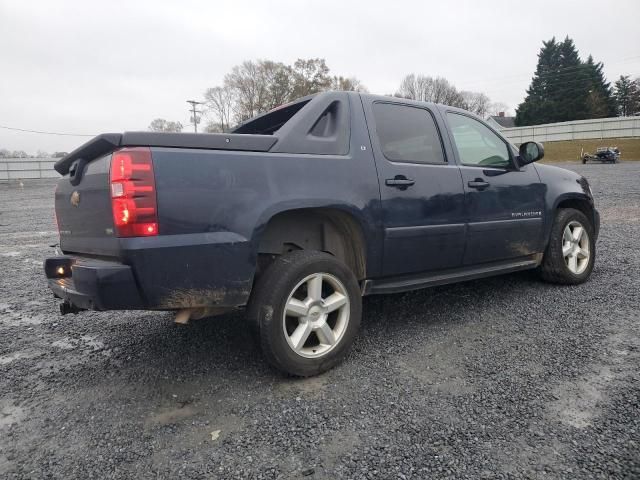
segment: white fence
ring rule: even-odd
[[[524,127],[506,128],[499,131],[513,143],[518,144],[528,141],[535,141],[546,142],[568,140],[632,137],[640,137],[640,117],[615,117],[612,118],[572,121]]]
[[[600,119],[563,122],[524,127],[506,128],[502,129],[501,133],[515,144],[519,144],[531,140],[545,142],[568,140],[633,137],[640,138],[640,117],[620,117]],[[13,180],[24,179],[56,178],[60,175],[52,168],[57,159],[51,158],[0,158],[0,182]]]
[[[58,159],[50,158],[0,158],[0,182],[21,179],[56,178],[60,176],[52,167]]]

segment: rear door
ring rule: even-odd
[[[457,267],[461,264],[464,246],[464,192],[459,169],[446,153],[440,133],[443,126],[437,113],[426,107],[397,101],[378,100],[362,96],[380,184],[384,232],[384,251],[382,272],[384,276],[404,275]]]
[[[544,209],[544,188],[533,165],[518,167],[515,162],[513,148],[500,136],[479,120],[458,111],[446,111],[446,117],[457,154],[465,190],[465,202],[468,215],[467,242],[464,258],[464,265],[470,265],[518,258],[540,252],[542,248],[542,232]]]

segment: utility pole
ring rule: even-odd
[[[205,102],[200,102],[193,100],[187,100],[187,103],[191,104],[192,119],[191,117],[191,119],[193,123],[195,133],[197,133],[197,123],[199,122],[199,118],[197,116],[198,113],[202,113],[202,111],[198,111],[196,108],[197,105],[201,105]]]

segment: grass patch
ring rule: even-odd
[[[597,147],[612,146],[617,146],[621,152],[621,161],[640,160],[640,138],[608,138],[604,139],[591,139],[563,141],[544,142],[545,156],[542,162],[581,161],[580,155],[582,150],[586,153],[595,154]]]

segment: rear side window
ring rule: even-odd
[[[392,161],[418,163],[445,163],[445,158],[439,133],[432,114],[425,109],[411,106],[386,103],[373,103],[373,110],[377,134],[383,154],[388,159]]]

